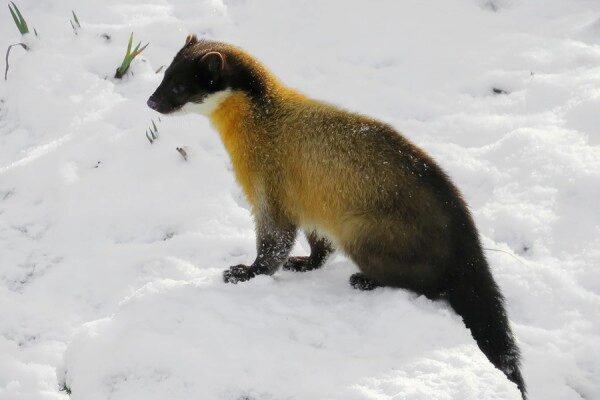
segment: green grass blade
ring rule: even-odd
[[[126,52],[126,58],[129,55],[131,50],[133,38],[133,32],[132,32],[129,39],[128,44],[128,46]]]
[[[14,2],[10,1],[18,18],[18,23],[17,20],[11,9],[11,14],[13,14],[13,18],[14,18],[18,28],[21,33],[24,34],[29,32],[29,30],[26,22],[20,11]]]
[[[21,30],[20,26],[20,22],[17,17],[10,4],[8,6],[13,19],[18,29]]]
[[[19,18],[9,3],[9,9],[12,17],[16,25],[16,26],[21,34],[24,34],[28,32],[28,29],[27,31],[25,27],[24,29],[23,23]]]
[[[136,58],[134,57],[138,54],[136,53],[139,48],[139,47],[141,43],[141,41],[133,50],[129,55],[131,59]]]
[[[132,53],[131,49],[133,44],[133,31],[129,38],[127,49],[121,65],[121,66],[116,69],[115,78],[119,79],[123,77],[127,72],[129,68],[131,63],[135,58],[137,56],[147,47],[149,43],[144,46],[140,48],[141,42],[138,43]]]
[[[11,3],[13,7],[14,7],[15,11],[17,14],[20,20],[24,20],[24,19],[21,13],[20,12],[20,11],[16,5],[12,0]]]
[[[135,57],[143,52],[145,48],[150,44],[148,43],[140,49],[138,50],[136,49],[133,54],[133,57]],[[141,45],[141,42],[140,43]]]

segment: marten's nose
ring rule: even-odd
[[[152,97],[148,99],[147,103],[148,107],[149,107],[154,110],[158,111],[158,102],[152,99]]]

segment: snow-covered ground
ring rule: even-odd
[[[94,1],[20,0],[17,4],[40,38],[26,38],[33,50],[13,49],[8,80],[0,85],[0,400],[61,399],[86,400],[221,399],[225,400],[340,399],[519,399],[518,390],[483,357],[459,318],[447,306],[401,290],[381,289],[366,294],[351,289],[346,281],[356,267],[339,254],[321,270],[303,274],[284,272],[235,286],[222,284],[221,271],[231,265],[252,261],[254,253],[253,223],[217,135],[201,116],[159,118],[144,103],[163,76],[153,71],[170,61],[189,33],[239,44],[265,62],[285,82],[313,96],[386,120],[432,154],[462,189],[476,217],[494,273],[507,299],[508,310],[523,353],[523,371],[532,399],[600,399],[600,2],[596,0],[440,0],[336,1],[262,0],[124,0]],[[112,79],[130,32],[150,45],[123,81]],[[6,9],[0,12],[0,50],[21,39]],[[144,135],[153,118],[161,136],[152,146]],[[84,26],[76,37],[68,21],[73,8]],[[300,241],[294,253],[307,253],[306,241]],[[184,147],[189,157],[185,162],[175,147]]]

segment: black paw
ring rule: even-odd
[[[240,264],[240,265],[233,266],[223,272],[223,276],[224,282],[236,284],[236,283],[241,282],[247,281],[262,273],[258,268],[253,267]]]
[[[310,257],[306,256],[300,257],[290,257],[284,264],[282,268],[286,270],[297,272],[305,272],[313,270],[319,268]]]
[[[350,276],[350,284],[353,288],[361,290],[372,290],[376,288],[382,286],[374,281],[368,278],[362,273],[356,273]]]

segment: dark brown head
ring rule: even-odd
[[[228,94],[236,90],[243,90],[252,95],[260,95],[264,90],[264,81],[258,72],[254,62],[237,49],[222,43],[205,41],[199,41],[194,34],[187,37],[185,44],[175,57],[170,66],[166,69],[163,80],[147,102],[149,107],[163,114],[168,114],[179,110],[195,112],[207,115],[211,113]]]

